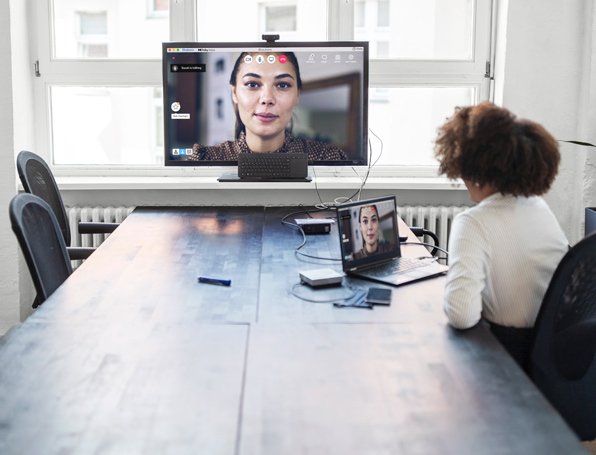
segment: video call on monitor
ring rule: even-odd
[[[213,146],[226,141],[235,141],[235,115],[230,77],[235,64],[242,53],[250,52],[253,59],[263,65],[268,65],[274,59],[282,63],[286,61],[286,53],[294,53],[298,64],[303,87],[292,116],[292,136],[337,146],[345,152],[348,161],[328,161],[308,163],[323,165],[367,165],[368,42],[330,42],[267,43],[163,43],[162,56],[164,95],[164,122],[165,164],[172,166],[237,165],[237,161],[193,161],[191,156],[194,144]]]

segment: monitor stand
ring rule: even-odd
[[[310,175],[304,178],[241,178],[236,174],[222,174],[218,179],[219,182],[303,182],[307,183],[312,181],[312,176]]]

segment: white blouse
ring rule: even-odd
[[[497,324],[510,327],[533,327],[545,293],[555,269],[569,247],[566,237],[545,201],[540,197],[522,197],[506,196],[496,193],[484,199],[476,206],[458,215],[453,222],[449,242],[449,265],[444,304],[444,309],[452,326],[462,329],[469,328],[477,324],[482,317]]]

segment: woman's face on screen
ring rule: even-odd
[[[264,53],[260,54],[248,54],[240,65],[236,80],[236,84],[233,88],[233,101],[237,104],[239,115],[246,128],[247,141],[253,136],[257,136],[263,140],[269,140],[285,136],[285,129],[292,117],[294,107],[299,103],[299,93],[296,72],[293,65],[284,58],[283,54],[273,53]]]
[[[378,239],[379,222],[378,215],[374,207],[363,207],[360,213],[360,230],[366,246],[369,251],[375,250]]]

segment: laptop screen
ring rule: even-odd
[[[395,197],[390,195],[385,197],[377,198],[342,204],[337,207],[338,217],[338,227],[343,266],[345,270],[378,263],[393,259],[400,256],[399,238],[397,224],[397,214]]]

